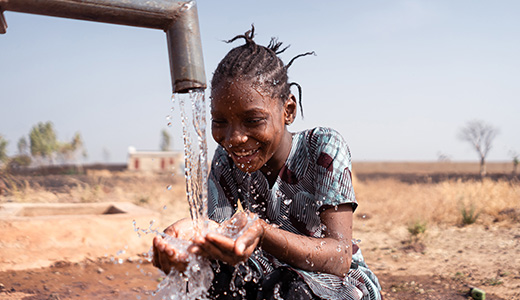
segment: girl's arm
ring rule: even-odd
[[[263,239],[262,248],[276,257],[280,260],[303,270],[328,273],[343,277],[347,274],[350,268],[352,253],[352,206],[349,204],[344,204],[334,208],[330,208],[322,212],[320,215],[322,222],[326,227],[324,234],[324,238],[316,238],[299,235],[282,230],[266,224]]]
[[[322,222],[326,227],[323,238],[316,238],[299,235],[278,228],[260,219],[235,241],[218,234],[210,233],[204,238],[195,241],[212,257],[226,262],[233,265],[248,258],[260,242],[262,248],[280,260],[303,270],[328,273],[343,277],[347,274],[350,268],[352,253],[352,204],[342,204],[336,208],[331,208],[324,211],[320,215]]]

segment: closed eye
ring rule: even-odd
[[[212,124],[215,125],[222,125],[226,123],[226,121],[222,119],[212,119]]]
[[[264,123],[266,119],[264,118],[249,118],[245,120],[245,126],[252,127],[260,126],[260,125],[264,124]]]
[[[252,124],[260,122],[265,119],[261,118],[252,118],[254,119],[249,119],[245,121],[248,123],[252,123]]]

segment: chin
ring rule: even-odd
[[[250,164],[245,164],[235,162],[235,165],[242,171],[248,173],[252,173],[260,169],[259,167],[256,167]]]

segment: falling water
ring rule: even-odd
[[[207,222],[207,189],[208,165],[207,154],[205,97],[203,91],[192,91],[186,94],[174,94],[172,101],[179,104],[183,134],[185,157],[185,167],[186,193],[193,224],[199,234],[204,235],[208,233]],[[156,299],[179,299],[184,300],[207,299],[207,295],[214,276],[209,260],[187,252],[190,242],[169,236],[152,228],[153,222],[148,229],[141,229],[134,226],[134,230],[139,234],[143,233],[147,234],[151,233],[162,236],[165,240],[177,250],[188,254],[188,267],[183,273],[174,269],[162,280],[154,294]],[[256,219],[257,215],[247,215],[246,219],[232,219],[222,224],[215,232],[236,240]],[[243,280],[251,280],[252,273],[248,272]],[[235,291],[244,295],[245,291],[237,290],[230,286],[231,291]],[[152,253],[148,253],[151,258]]]
[[[208,173],[206,127],[206,115],[204,91],[192,91],[186,94],[175,94],[171,97],[173,102],[178,102],[182,124],[185,155],[185,167],[186,193],[193,225],[200,234],[204,235],[207,231],[207,178]],[[205,299],[214,275],[209,260],[193,254],[189,254],[188,259],[189,263],[185,271],[181,272],[174,269],[162,280],[154,294],[156,299],[179,299],[186,300]],[[159,234],[171,245],[180,252],[186,253],[191,242],[171,237],[153,230],[155,234]]]
[[[195,226],[202,232],[207,232],[203,221],[207,219],[207,177],[208,171],[207,152],[206,129],[206,115],[204,91],[198,90],[185,94],[176,94],[172,97],[172,101],[178,101],[180,111],[183,130],[183,134],[185,157],[185,167],[186,191],[190,209],[190,214]]]

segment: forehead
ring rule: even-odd
[[[228,80],[224,81],[216,87],[212,87],[211,96],[211,110],[217,110],[221,109],[221,106],[238,107],[273,107],[273,101],[279,102],[278,100],[271,97],[268,92],[262,89],[258,84],[254,84],[253,82],[248,80],[239,79],[237,80]]]

